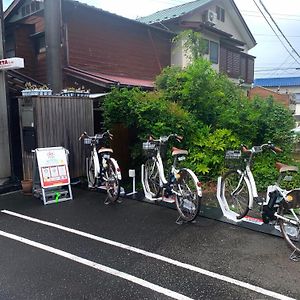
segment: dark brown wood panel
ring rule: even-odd
[[[65,6],[64,10],[65,20],[67,20],[67,30],[69,54],[69,65],[91,71],[95,71],[101,73],[143,79],[154,79],[157,74],[159,74],[162,68],[170,64],[170,35],[166,33],[150,28],[136,22],[129,21],[123,18],[97,10],[81,6],[74,10],[71,4]]]
[[[34,33],[34,26],[32,25],[27,25],[20,27],[16,28],[14,36],[15,38],[15,52],[17,57],[21,57],[24,58],[24,62],[25,68],[23,69],[18,70],[25,75],[30,76],[34,73],[35,69],[35,65],[34,46],[31,39],[30,40],[29,36]]]

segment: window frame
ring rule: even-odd
[[[223,7],[217,6],[216,7],[217,19],[222,22],[225,22],[225,9]]]
[[[210,39],[209,44],[209,59],[212,63],[217,64],[219,63],[219,52],[220,46],[218,42],[212,41]],[[215,52],[211,51],[213,50],[211,49],[216,50]],[[213,44],[213,48],[212,46]]]

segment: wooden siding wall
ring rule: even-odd
[[[80,134],[85,131],[92,135],[93,133],[93,101],[87,98],[72,97],[52,97],[23,97],[19,98],[20,116],[20,126],[22,122],[21,108],[25,101],[32,101],[34,116],[34,124],[37,144],[37,148],[62,146],[69,150],[69,168],[71,178],[79,177],[85,175],[85,151],[83,143],[78,141]],[[21,138],[22,145],[23,175],[24,178],[32,178],[32,172],[33,154],[24,151],[23,138]],[[22,134],[22,125],[20,127],[21,132]]]
[[[63,12],[64,20],[67,24],[67,34],[69,53],[69,65],[91,71],[95,71],[101,73],[127,77],[153,80],[163,67],[170,65],[170,35],[166,33],[156,30],[152,30],[145,26],[101,11],[81,6],[76,7],[71,3],[65,2]]]
[[[29,40],[29,36],[34,33],[34,26],[32,25],[26,25],[28,26],[17,27],[14,35],[15,37],[15,51],[16,57],[20,57],[24,58],[24,63],[25,67],[26,68],[18,70],[21,72],[25,75],[30,76],[34,73],[35,69],[35,58],[34,54],[35,52],[33,43]]]
[[[29,36],[35,33],[44,32],[44,21],[43,17],[39,16],[31,16],[25,19],[23,26],[17,25],[15,30],[16,52],[16,56],[25,58],[24,59],[25,68],[18,70],[23,74],[33,78],[40,82],[47,83],[46,60],[46,52],[38,54],[36,52],[34,38]]]
[[[235,51],[234,50],[221,45],[220,50],[220,71],[224,73],[233,78],[240,78],[244,79],[246,83],[252,83],[254,78],[254,58],[246,54]]]

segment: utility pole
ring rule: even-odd
[[[50,86],[54,93],[60,93],[62,88],[62,69],[61,46],[61,31],[62,21],[61,0],[45,0],[44,3],[45,29],[46,52],[47,66],[47,79]]]
[[[11,175],[11,169],[10,148],[8,124],[8,108],[7,103],[6,82],[5,71],[0,71],[0,187]],[[0,59],[4,59],[4,21],[3,8],[3,4],[2,0],[0,0]]]

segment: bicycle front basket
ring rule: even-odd
[[[84,144],[87,145],[91,145],[92,141],[92,139],[90,138],[84,138]]]
[[[241,167],[243,163],[242,154],[240,150],[227,150],[225,154],[225,166],[228,168],[236,168]]]
[[[143,152],[146,157],[152,157],[156,155],[157,153],[157,145],[155,143],[149,142],[144,142],[142,146],[143,148]]]

